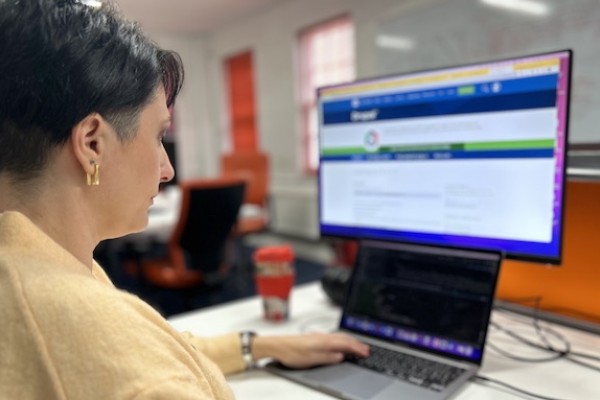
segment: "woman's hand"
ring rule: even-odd
[[[258,336],[254,338],[252,348],[253,355],[256,360],[267,357],[273,358],[290,368],[306,368],[318,365],[338,363],[343,361],[345,354],[352,354],[361,357],[367,357],[369,353],[369,346],[347,335],[340,333],[310,333],[301,335],[279,336]]]

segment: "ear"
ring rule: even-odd
[[[107,137],[106,136],[109,125],[99,113],[91,113],[75,125],[71,131],[71,142],[76,159],[81,165],[84,171],[91,175],[94,171],[93,162],[100,164],[106,144]]]

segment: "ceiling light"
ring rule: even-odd
[[[532,0],[481,0],[482,3],[492,6],[506,9],[517,12],[539,16],[544,16],[549,14],[550,10],[548,5],[540,1]]]
[[[414,40],[407,38],[398,36],[386,35],[378,35],[376,38],[376,45],[383,48],[387,48],[406,51],[413,49],[415,45]]]

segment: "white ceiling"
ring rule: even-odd
[[[189,34],[210,32],[219,27],[230,24],[260,10],[283,0],[116,0],[121,10],[129,19],[139,22],[144,30],[155,32],[184,33]]]

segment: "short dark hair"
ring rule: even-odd
[[[114,128],[123,142],[133,137],[141,111],[153,98],[161,83],[166,90],[168,106],[172,105],[182,85],[183,71],[181,60],[177,54],[160,48],[141,32],[137,24],[127,21],[110,2],[99,3],[82,0],[0,0],[0,173],[7,172],[23,179],[35,177],[46,164],[49,154],[68,140],[72,127],[92,112],[100,113]]]

